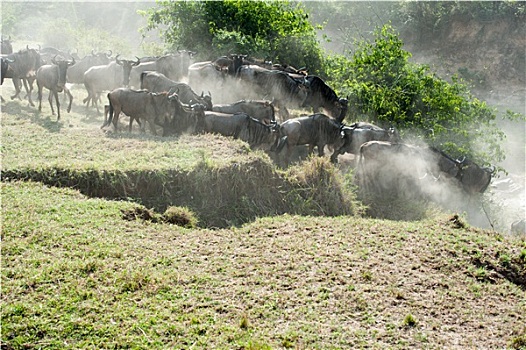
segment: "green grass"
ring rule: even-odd
[[[90,348],[136,347],[141,348],[185,348],[193,346],[203,348],[345,348],[368,345],[378,348],[434,347],[459,341],[466,347],[480,345],[499,347],[519,338],[526,308],[523,289],[502,276],[484,280],[473,271],[475,256],[493,261],[495,251],[505,252],[514,267],[520,256],[521,245],[479,230],[453,228],[447,216],[426,221],[406,223],[348,217],[331,218],[321,217],[283,216],[264,218],[236,229],[215,230],[191,229],[148,221],[123,219],[123,211],[133,209],[137,204],[87,198],[73,190],[48,187],[35,183],[14,182],[2,184],[3,219],[2,240],[2,342],[13,347]],[[365,260],[360,252],[365,249],[370,252]],[[404,243],[401,250],[394,244],[400,240]],[[409,315],[419,322],[408,322]],[[470,290],[477,285],[477,295]],[[458,248],[466,245],[465,253]]]

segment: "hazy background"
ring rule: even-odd
[[[319,40],[329,53],[342,54],[352,52],[357,40],[370,39],[375,28],[390,21],[399,30],[406,49],[413,54],[412,61],[427,64],[441,77],[447,80],[454,74],[459,74],[473,83],[472,93],[504,114],[507,109],[526,114],[526,75],[524,59],[526,55],[526,36],[524,24],[514,25],[505,19],[489,19],[454,18],[441,31],[430,36],[398,20],[395,9],[396,2],[333,2],[306,2],[305,6],[310,12],[311,21],[323,25],[324,29],[319,31]],[[33,48],[51,46],[65,50],[78,51],[80,57],[94,49],[98,51],[112,50],[113,55],[120,54],[125,57],[161,54],[166,51],[158,31],[139,32],[147,23],[146,18],[137,13],[156,5],[154,1],[90,1],[4,1],[0,2],[2,37],[11,37],[14,49],[18,50],[28,45]],[[512,122],[503,120],[498,122],[507,135],[506,147],[507,159],[501,164],[510,174],[493,180],[492,190],[494,198],[503,208],[500,219],[509,222],[526,217],[526,202],[524,173],[526,168],[526,126],[524,122]]]

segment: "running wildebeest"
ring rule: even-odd
[[[15,89],[15,95],[11,96],[11,100],[17,97],[21,99],[20,95],[22,82],[26,91],[28,100],[31,106],[34,106],[31,98],[33,87],[33,83],[36,77],[36,72],[41,65],[41,61],[39,53],[34,49],[30,49],[27,45],[26,48],[18,51],[7,56],[10,60],[15,61],[9,65],[4,78],[11,78]]]
[[[73,96],[66,87],[66,73],[69,66],[75,64],[75,60],[69,61],[55,61],[56,57],[51,60],[52,64],[48,65],[44,65],[39,68],[36,74],[37,85],[38,89],[39,111],[41,111],[42,97],[42,91],[44,87],[50,91],[48,98],[53,116],[54,112],[52,98],[55,97],[57,108],[57,121],[60,120],[60,105],[58,93],[65,90],[69,98],[69,104],[67,110],[68,114],[70,112]]]
[[[340,149],[346,144],[346,135],[343,129],[344,126],[333,119],[323,114],[313,114],[315,115],[290,119],[282,123],[279,130],[279,141],[275,149],[279,153],[286,144],[287,147],[285,164],[289,163],[293,147],[300,145],[309,145],[309,154],[312,154],[315,146],[318,148],[318,155],[323,157],[325,144],[333,147],[334,152],[331,156],[331,162],[337,163],[337,157],[341,153]]]
[[[214,133],[229,137],[247,142],[251,148],[266,145],[269,147],[276,142],[277,132],[277,125],[274,123],[270,125],[265,124],[245,113],[230,114],[211,111],[205,111],[203,119],[199,121],[199,125],[198,132]]]
[[[204,91],[199,96],[188,84],[177,82],[168,78],[164,74],[154,71],[141,72],[140,84],[140,88],[153,92],[177,91],[177,94],[180,101],[185,104],[193,104],[198,103],[204,105],[207,110],[211,110],[213,104],[211,94],[204,95]]]
[[[130,132],[131,130],[131,124],[133,119],[146,121],[149,124],[152,134],[157,135],[156,126],[169,125],[172,119],[174,109],[169,98],[168,92],[158,93],[154,93],[143,90],[134,90],[127,88],[116,88],[106,95],[109,101],[109,116],[107,121],[103,124],[101,128],[108,126],[113,122],[114,130],[118,131],[118,121],[121,112],[130,117]]]
[[[84,84],[89,95],[82,101],[89,106],[90,100],[92,105],[95,105],[98,114],[100,112],[97,101],[101,92],[106,91],[110,91],[122,86],[127,86],[129,83],[129,77],[132,67],[139,64],[139,58],[137,61],[127,60],[120,60],[117,54],[115,61],[111,62],[107,65],[94,66],[88,69],[84,74]]]
[[[212,106],[212,110],[217,112],[233,114],[238,113],[245,113],[254,118],[268,125],[275,122],[275,110],[272,101],[264,100],[242,100],[229,104],[218,104]]]

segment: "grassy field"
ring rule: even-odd
[[[123,133],[116,135],[99,130],[103,119],[79,104],[84,92],[76,91],[73,111],[56,124],[46,100],[41,114],[25,102],[9,101],[2,105],[2,320],[1,349],[52,348],[56,349],[165,348],[278,349],[423,348],[472,349],[526,348],[526,243],[523,237],[511,237],[469,227],[458,214],[432,212],[419,221],[390,221],[361,217],[344,166],[334,167],[325,160],[312,160],[286,171],[276,169],[266,153],[250,151],[244,143],[213,136],[185,136],[178,139]],[[186,228],[130,214],[152,210],[159,214],[169,205],[190,207],[200,221],[198,228]]]

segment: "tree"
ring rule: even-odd
[[[374,43],[363,41],[352,57],[336,56],[328,59],[327,68],[333,86],[343,95],[352,95],[351,103],[356,112],[373,122],[383,125],[389,124],[398,127],[406,137],[414,137],[443,150],[455,157],[466,156],[481,164],[495,163],[504,159],[504,153],[500,142],[506,137],[496,124],[496,112],[485,103],[473,97],[466,86],[456,77],[450,84],[431,73],[428,66],[409,63],[410,53],[402,49],[403,43],[390,25],[385,25],[375,32]]]
[[[321,50],[316,38],[315,28],[310,23],[301,3],[266,1],[225,0],[227,1],[188,1],[174,2],[166,1],[160,2],[158,7],[142,12],[148,19],[148,24],[143,31],[161,29],[161,34],[165,41],[172,49],[183,48],[198,52],[200,59],[213,59],[219,56],[231,53],[240,53],[288,64],[298,67],[306,67],[315,72],[321,70]]]

